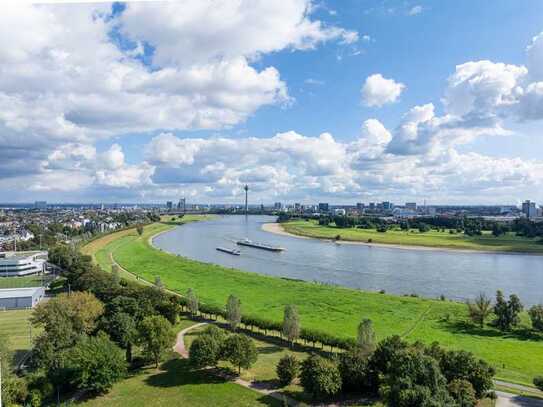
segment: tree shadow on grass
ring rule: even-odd
[[[509,332],[502,332],[495,328],[487,326],[481,327],[467,321],[455,321],[441,322],[442,327],[450,332],[485,337],[491,337],[507,339],[513,339],[527,341],[537,341],[542,339],[542,335],[526,327],[522,327]]]
[[[207,371],[194,369],[190,365],[187,359],[174,358],[164,362],[161,366],[161,370],[145,379],[145,381],[148,385],[156,387],[171,387],[195,384],[216,384],[225,383],[226,380]]]
[[[263,346],[258,348],[257,350],[259,354],[272,354],[280,352],[284,350],[286,348],[276,345],[272,345],[268,346]]]

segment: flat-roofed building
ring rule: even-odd
[[[40,273],[44,271],[48,253],[45,251],[34,251],[32,252],[0,252],[0,277],[22,276],[36,274]]]
[[[0,309],[17,309],[34,308],[45,296],[45,287],[28,287],[26,288],[18,288],[0,289]]]

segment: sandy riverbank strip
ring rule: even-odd
[[[280,235],[297,238],[318,240],[337,244],[358,245],[373,247],[378,247],[396,249],[422,251],[435,251],[459,253],[478,254],[491,254],[526,255],[541,256],[542,254],[523,252],[500,251],[469,249],[459,249],[443,247],[416,246],[412,245],[405,245],[381,243],[377,243],[371,242],[342,240],[338,241],[327,238],[321,238],[298,235],[285,231],[280,223],[264,223],[261,228],[264,231]]]

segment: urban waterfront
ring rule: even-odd
[[[527,306],[543,302],[543,256],[512,254],[471,253],[457,251],[425,250],[381,247],[350,244],[337,244],[332,242],[278,235],[263,231],[262,224],[276,221],[272,216],[223,216],[211,220],[183,225],[154,238],[154,245],[163,250],[197,260],[253,272],[287,278],[298,279],[374,291],[384,290],[388,293],[399,294],[416,294],[420,296],[434,298],[444,295],[447,299],[462,300],[473,298],[482,291],[493,298],[497,289],[501,289],[507,294],[516,293]],[[251,248],[240,248],[242,256],[233,256],[216,250],[217,246],[236,247],[235,241],[246,237],[255,241],[284,247],[288,250],[279,254]]]

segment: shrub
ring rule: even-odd
[[[301,376],[301,383],[305,391],[310,394],[315,398],[332,396],[338,393],[341,388],[341,377],[338,366],[334,361],[316,355],[312,355],[302,363]]]
[[[279,361],[276,368],[276,372],[279,380],[280,385],[283,387],[291,384],[294,379],[299,375],[300,367],[300,363],[296,357],[296,356],[288,354],[282,357]]]
[[[538,331],[543,332],[543,305],[539,304],[540,305],[535,305],[530,308],[529,313],[531,319],[532,325],[533,328]]]

